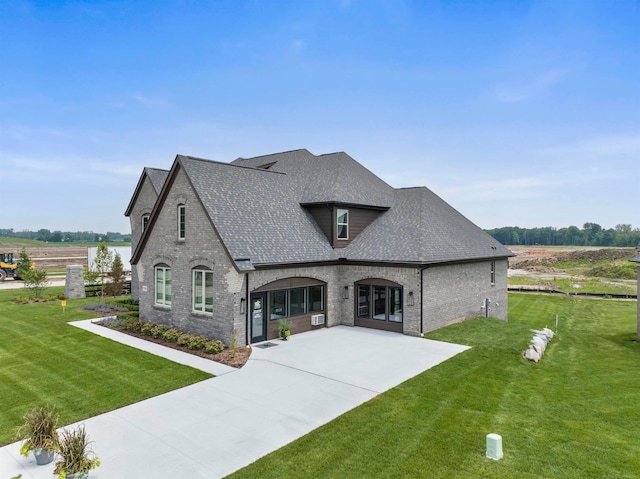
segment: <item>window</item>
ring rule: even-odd
[[[171,276],[171,268],[164,266],[157,266],[155,269],[155,305],[171,306],[172,281]]]
[[[390,297],[389,302],[389,313],[388,317],[390,322],[402,322],[402,288],[389,288]]]
[[[289,317],[301,316],[307,314],[320,312],[324,311],[324,285],[294,288],[283,290],[268,291],[268,299],[270,307],[270,320],[276,320]]]
[[[306,288],[295,288],[290,290],[289,299],[289,314],[291,317],[306,314],[307,310],[306,299]]]
[[[324,311],[324,286],[313,286],[309,288],[309,312],[317,312]]]
[[[399,287],[365,284],[357,284],[356,307],[356,314],[357,318],[368,319],[398,323],[402,323],[403,319],[403,288]]]
[[[205,313],[213,313],[213,272],[209,270],[193,270],[193,311]]]
[[[348,210],[344,209],[337,209],[337,239],[348,239]]]
[[[270,319],[275,320],[285,318],[288,316],[287,311],[287,290],[281,290],[279,291],[274,291],[270,293]]]
[[[495,261],[492,261],[491,263],[490,276],[491,285],[495,285],[496,276],[495,275]]]
[[[149,221],[150,215],[148,214],[146,214],[142,216],[142,231],[146,231],[145,230]]]
[[[178,205],[178,240],[184,240],[186,236],[186,205]]]
[[[366,285],[358,285],[357,290],[358,291],[357,296],[357,317],[370,317],[370,286]]]

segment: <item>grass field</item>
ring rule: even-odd
[[[64,314],[59,301],[33,304],[16,304],[10,300],[17,295],[24,296],[26,292],[19,290],[2,290],[0,297],[0,445],[12,442],[16,426],[20,424],[22,415],[30,408],[47,404],[55,405],[61,416],[62,423],[67,424],[133,403],[211,377],[205,373],[114,342],[66,324],[69,321],[92,318],[92,314],[78,308],[97,299],[69,300]],[[62,288],[49,288],[44,294],[52,294],[62,291]]]
[[[429,334],[429,338],[471,345],[471,349],[383,394],[231,476],[235,479],[252,478],[406,478],[410,477],[443,478],[640,478],[640,343],[636,335],[636,302],[578,299],[527,294],[510,294],[510,319],[508,323],[490,319],[480,319],[447,327]],[[520,357],[531,335],[528,329],[554,325],[556,313],[559,317],[559,334],[551,343],[541,363],[529,363]],[[501,434],[504,442],[504,459],[496,463],[485,458],[485,438],[488,433]]]
[[[515,275],[508,278],[508,285],[527,285],[544,287],[570,294],[575,292],[594,294],[612,294],[633,295],[637,295],[637,283],[632,281],[614,280],[607,280],[596,278],[584,278],[554,277],[550,279],[542,279],[535,276]]]
[[[76,242],[47,242],[22,238],[6,237],[0,237],[0,248],[16,248],[57,247],[80,246],[98,246],[101,242],[88,242],[84,241]],[[107,242],[108,246],[131,246],[130,242],[115,241],[113,242]]]

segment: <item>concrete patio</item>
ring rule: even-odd
[[[187,477],[209,479],[223,477],[251,463],[389,389],[469,348],[469,347],[369,329],[341,326],[295,335],[288,341],[270,341],[273,346],[263,349],[255,345],[250,360],[242,369],[234,370],[200,358],[156,345],[83,321],[75,325],[161,356],[215,373],[217,377],[104,414],[82,421],[103,464],[89,474],[91,478],[171,479]],[[19,455],[19,442],[0,448],[0,479],[7,479],[22,473],[22,479],[52,479],[53,464],[37,466],[32,455],[28,458]]]

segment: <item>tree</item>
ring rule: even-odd
[[[101,285],[101,301],[104,305],[104,279],[106,274],[110,269],[113,262],[113,254],[108,248],[105,242],[103,242],[98,245],[95,258],[94,259],[94,269],[98,274],[100,279]]]
[[[18,264],[16,268],[16,274],[20,279],[24,279],[28,273],[34,266],[24,247],[21,250],[19,257],[17,261]]]
[[[107,294],[111,296],[121,296],[123,288],[125,279],[124,268],[121,258],[118,252],[115,252],[111,267],[111,282],[107,286]]]
[[[35,298],[39,298],[43,289],[48,285],[48,276],[46,270],[42,269],[33,268],[26,271],[25,275],[23,278],[24,286],[32,291],[35,297]]]

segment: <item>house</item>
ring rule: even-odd
[[[132,251],[134,251],[140,240],[142,233],[146,228],[151,212],[169,172],[168,170],[152,168],[144,168],[133,196],[124,215],[130,218]],[[139,292],[137,266],[131,263],[131,293],[133,298],[139,299]]]
[[[638,278],[637,285],[637,297],[639,302],[640,300],[640,255],[638,255],[629,260],[635,262],[637,267],[637,274]],[[637,309],[637,334],[639,338],[640,336],[640,306],[638,306]]]
[[[277,338],[277,319],[288,318],[294,325],[292,334],[337,325],[354,325],[416,335],[480,315],[507,320],[507,267],[511,252],[425,187],[393,188],[343,152],[316,156],[304,149],[222,163],[178,154],[169,172],[145,168],[126,212],[131,221],[134,274],[141,319],[166,324],[229,343],[234,335],[242,345]]]

